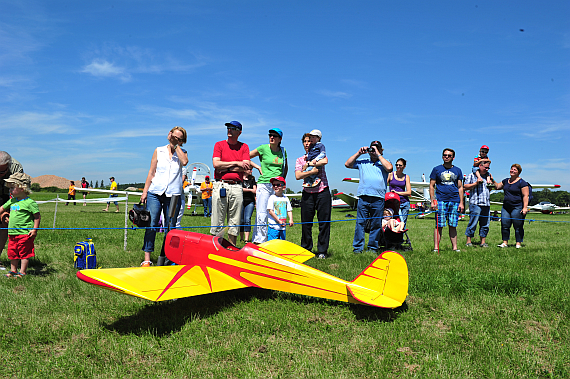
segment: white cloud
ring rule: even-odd
[[[152,49],[135,46],[120,46],[110,43],[105,43],[101,48],[96,48],[85,54],[86,59],[91,61],[82,68],[81,72],[90,74],[97,77],[115,77],[128,82],[134,74],[161,74],[165,72],[187,72],[205,65],[206,58],[200,56],[195,58],[195,62],[189,63],[182,62],[172,56],[167,52],[156,52]]]
[[[74,127],[69,124],[74,117],[71,117],[63,113],[58,112],[52,113],[22,112],[22,113],[1,117],[0,118],[0,130],[26,130],[31,131],[35,134],[62,134],[75,133]]]
[[[128,80],[130,77],[130,75],[125,73],[125,68],[116,66],[116,65],[105,60],[98,59],[93,61],[89,64],[84,67],[81,72],[87,73],[97,77],[110,77],[119,76],[123,80]]]
[[[348,93],[340,91],[321,90],[317,90],[316,93],[327,97],[338,98],[342,98],[344,99],[352,97],[352,95]]]

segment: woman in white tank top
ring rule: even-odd
[[[154,251],[154,245],[156,234],[156,227],[158,226],[161,212],[164,212],[165,219],[168,214],[168,210],[172,195],[182,195],[182,167],[188,163],[187,152],[180,147],[186,142],[187,134],[184,128],[176,126],[168,133],[168,145],[156,148],[152,157],[150,168],[145,184],[142,196],[141,201],[145,203],[151,216],[151,228],[145,231],[143,250],[145,255],[144,260],[141,264],[142,268],[152,266],[151,255]],[[176,216],[170,220],[171,227],[174,227],[176,222]],[[177,207],[180,208],[180,196]]]

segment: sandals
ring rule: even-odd
[[[9,271],[8,274],[6,274],[4,275],[8,278],[20,278],[26,275],[26,274],[19,272]]]

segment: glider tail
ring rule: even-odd
[[[398,253],[391,251],[386,251],[381,254],[359,275],[351,282],[346,286],[349,292],[356,302],[379,307],[390,308],[395,308],[401,305],[406,299],[408,288],[408,272],[407,265],[403,257]]]

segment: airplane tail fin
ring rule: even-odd
[[[395,308],[401,305],[406,299],[408,288],[408,272],[407,265],[404,258],[398,253],[391,251],[385,251],[351,282],[346,287],[354,299],[358,302],[374,306],[386,308]]]

